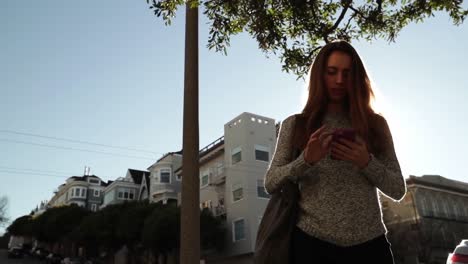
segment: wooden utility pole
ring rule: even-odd
[[[198,7],[191,7],[190,0],[186,2],[185,59],[184,98],[183,125],[183,129],[182,192],[181,211],[180,264],[200,264],[200,215],[199,202],[200,198],[199,177],[199,117],[198,96],[199,92],[198,55]]]

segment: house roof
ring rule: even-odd
[[[182,150],[175,152],[169,152],[164,155],[159,159],[155,162],[157,163],[166,157],[170,155],[177,154],[182,155]]]
[[[128,169],[129,172],[135,184],[141,184],[142,180],[145,175],[148,175],[148,177],[150,173],[148,171],[144,171],[132,169]]]
[[[224,151],[224,136],[221,136],[203,148],[199,151],[199,156],[200,166],[217,156]],[[179,172],[182,170],[182,166],[175,170],[175,173]]]
[[[436,187],[451,190],[457,191],[468,192],[468,183],[458,181],[446,178],[439,175],[424,175],[419,177],[417,176],[410,175],[410,176],[407,180],[407,184],[418,184],[432,187]]]
[[[68,178],[70,179],[74,179],[76,181],[87,181],[88,178],[95,178],[99,179],[101,178],[95,175],[85,175],[83,176],[72,176]]]
[[[72,179],[76,181],[85,181],[85,180],[84,176],[72,176],[68,178],[71,179]]]
[[[171,155],[177,154],[178,155],[182,155],[182,150],[175,152],[169,152],[165,154],[155,162],[148,167],[147,169],[149,170],[156,164],[165,158]]]

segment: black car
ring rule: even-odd
[[[18,247],[13,247],[8,250],[8,254],[7,257],[10,258],[21,258],[23,257],[23,253],[22,248]]]
[[[36,250],[34,256],[39,259],[42,260],[44,260],[49,254],[49,252],[43,248],[39,248],[37,249]]]

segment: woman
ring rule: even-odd
[[[318,54],[310,70],[309,95],[307,103],[301,114],[291,116],[282,121],[274,156],[265,177],[265,187],[269,194],[278,191],[287,180],[299,183],[300,193],[298,218],[291,245],[292,258],[290,263],[393,263],[393,258],[389,243],[386,238],[386,228],[383,222],[377,189],[395,200],[402,199],[406,191],[405,182],[395,153],[391,134],[386,120],[371,109],[370,101],[373,96],[372,88],[363,64],[355,49],[344,40],[326,44]],[[355,132],[355,137],[335,139],[333,133],[339,128],[352,128]],[[291,157],[294,149],[299,149],[301,154],[296,158]]]

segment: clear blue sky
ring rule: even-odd
[[[69,176],[83,174],[84,166],[91,166],[91,173],[110,181],[125,174],[128,168],[144,170],[164,153],[181,150],[182,138],[183,73],[184,43],[184,16],[182,11],[169,28],[149,10],[146,1],[22,1],[6,0],[0,2],[0,27],[1,31],[0,52],[0,131],[0,196],[5,195],[10,199],[8,214],[12,220],[31,211],[42,200],[50,199],[55,189]],[[397,153],[405,178],[410,175],[437,174],[452,179],[468,182],[468,177],[465,169],[468,127],[465,121],[468,114],[468,52],[468,25],[453,26],[446,14],[440,14],[422,24],[412,24],[403,30],[395,43],[389,44],[384,41],[354,43],[364,60],[383,99],[380,103],[392,129]],[[206,21],[202,16],[200,24],[200,148],[223,135],[223,125],[242,112],[250,112],[280,120],[303,109],[304,82],[281,71],[281,64],[276,57],[267,58],[257,48],[257,43],[246,34],[233,37],[227,57],[206,49],[208,33]],[[149,153],[62,141],[10,133],[5,130],[153,151]],[[45,147],[38,144],[96,151],[92,152]],[[95,152],[111,153],[139,158],[110,155]]]

